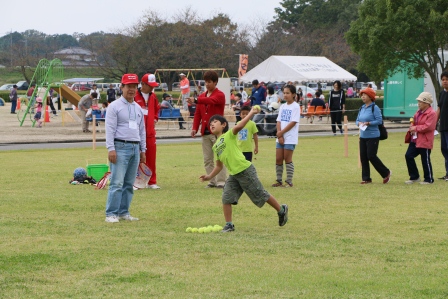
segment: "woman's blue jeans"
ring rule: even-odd
[[[106,216],[123,216],[129,214],[129,209],[133,196],[133,184],[134,184],[138,168],[140,157],[140,144],[127,143],[115,141],[115,150],[117,156],[116,163],[110,163],[111,177],[106,206]]]

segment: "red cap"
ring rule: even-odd
[[[122,77],[121,83],[125,85],[128,84],[139,84],[139,82],[138,75],[134,74],[124,74]]]
[[[151,74],[145,74],[142,78],[142,83],[144,83],[150,86],[154,87],[158,87],[160,85],[156,81],[155,75]]]
[[[364,93],[373,101],[375,101],[376,97],[376,92],[371,88],[366,88],[360,91],[360,95],[362,95]]]

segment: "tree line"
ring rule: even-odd
[[[114,81],[120,78],[123,73],[132,72],[141,74],[163,68],[189,69],[214,68],[226,68],[230,76],[236,76],[238,67],[238,53],[249,54],[249,70],[272,55],[324,56],[356,75],[359,81],[381,81],[405,62],[412,63],[414,75],[421,75],[422,71],[430,71],[432,77],[438,76],[434,70],[436,66],[446,68],[446,60],[435,56],[440,49],[447,49],[448,35],[448,0],[283,0],[275,11],[274,20],[254,19],[248,24],[236,24],[228,15],[219,13],[206,19],[188,7],[167,18],[154,11],[148,10],[134,25],[114,33],[95,32],[90,34],[49,35],[33,30],[8,34],[0,38],[0,64],[20,66],[20,70],[26,79],[30,78],[29,73],[41,58],[52,59],[55,51],[67,47],[80,46],[96,54],[96,65],[99,75]],[[176,73],[162,73],[163,81],[169,83],[177,80]],[[430,66],[427,60],[428,54],[432,57]]]

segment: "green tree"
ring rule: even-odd
[[[350,29],[346,34],[347,40],[351,47],[361,58],[358,65],[359,69],[378,81],[400,70],[407,70],[411,77],[421,77],[426,70],[433,83],[438,97],[441,90],[439,79],[441,70],[448,67],[447,55],[441,51],[448,48],[448,0],[365,0],[360,7],[359,14],[359,19],[353,22]]]

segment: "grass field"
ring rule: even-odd
[[[408,179],[404,156],[407,146],[403,144],[404,134],[395,134],[381,142],[379,156],[393,172],[391,183],[383,186],[380,176],[372,169],[373,184],[361,186],[361,170],[357,166],[357,137],[349,137],[349,158],[343,156],[343,139],[339,137],[319,137],[301,138],[294,154],[296,170],[293,188],[270,188],[275,178],[275,144],[273,139],[260,139],[260,153],[254,163],[264,186],[282,203],[290,206],[289,221],[284,227],[279,227],[275,211],[267,205],[260,209],[254,206],[245,195],[234,209],[235,233],[190,234],[185,232],[185,228],[217,224],[224,225],[221,207],[220,190],[206,189],[198,179],[203,172],[200,144],[158,145],[158,180],[162,190],[137,190],[131,207],[131,214],[141,219],[137,222],[104,223],[104,212],[107,190],[96,191],[89,185],[68,185],[74,168],[86,165],[86,156],[92,164],[105,163],[106,149],[77,149],[0,152],[1,173],[0,230],[0,298],[408,298],[448,298],[448,227],[447,182],[437,181],[432,185],[406,185],[402,182]],[[444,174],[439,138],[432,155],[436,178]]]

